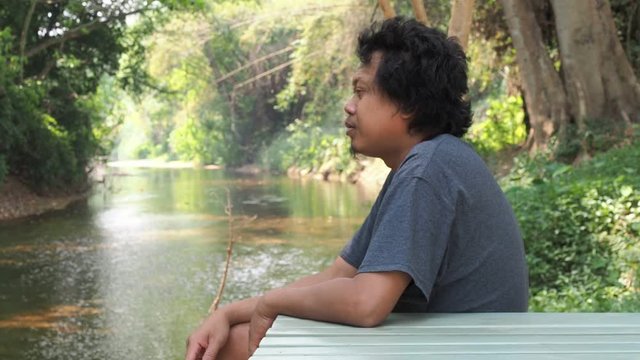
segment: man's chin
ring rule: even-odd
[[[357,158],[356,157],[359,153],[356,148],[355,148],[352,143],[352,145],[350,147],[350,153],[353,158]]]

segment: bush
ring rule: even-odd
[[[86,165],[95,152],[95,143],[87,111],[83,110],[76,101],[69,101],[68,97],[61,96],[57,87],[40,81],[28,80],[19,83],[15,81],[18,76],[19,62],[15,56],[8,55],[7,40],[10,36],[7,31],[0,31],[0,178],[10,174],[18,177],[36,191],[43,192],[64,190],[73,191],[85,184],[86,176],[85,169]],[[48,105],[47,110],[51,109],[51,115],[43,110],[43,102]]]
[[[609,119],[596,119],[590,118],[584,120],[584,130],[579,130],[577,124],[567,124],[566,133],[563,140],[553,139],[559,143],[555,149],[555,158],[560,161],[565,162],[572,162],[582,151],[589,156],[606,151],[617,146],[628,138],[627,133],[629,131],[633,132],[635,130],[627,128],[626,124],[622,122]]]
[[[526,139],[526,129],[524,123],[524,115],[522,98],[514,96],[500,95],[499,97],[489,101],[484,120],[474,123],[465,137],[475,148],[479,154],[485,157],[500,151],[510,146],[522,144]]]
[[[503,180],[503,185],[521,226],[526,248],[530,275],[531,309],[538,311],[610,311],[616,309],[627,309],[639,304],[637,294],[640,258],[640,176],[638,166],[640,159],[640,142],[627,147],[602,154],[576,168],[566,165],[549,161],[543,155],[533,159],[519,157],[510,175]]]
[[[331,169],[341,173],[347,170],[353,161],[350,151],[350,140],[342,133],[342,129],[338,132],[336,128],[325,128],[297,120],[286,128],[285,132],[268,147],[263,153],[261,161],[268,169],[282,173],[292,166],[313,170],[318,170],[325,164],[331,163]]]
[[[8,173],[8,166],[7,166],[5,157],[2,155],[0,155],[0,186],[3,184],[6,177]]]

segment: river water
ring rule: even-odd
[[[232,263],[222,303],[255,295],[303,275],[321,270],[331,262],[365,217],[373,199],[349,184],[294,180],[280,177],[230,175],[223,172],[192,169],[111,169],[106,182],[97,186],[88,200],[67,210],[0,225],[0,359],[66,359],[183,359],[185,338],[206,313],[214,297],[224,265],[228,236],[229,217],[224,213],[228,188],[232,204],[235,244]]]

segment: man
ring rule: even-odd
[[[391,171],[369,215],[360,229],[328,269],[257,297],[229,304],[213,313],[189,338],[186,359],[245,359],[254,351],[278,314],[366,327],[379,325],[392,311],[409,312],[454,312],[527,311],[528,282],[522,239],[511,208],[491,174],[476,153],[460,139],[471,124],[470,104],[463,99],[467,91],[466,58],[460,46],[440,32],[426,27],[415,21],[394,18],[361,33],[358,40],[358,56],[362,62],[353,79],[354,94],[344,107],[347,117],[344,123],[354,151],[369,156],[382,158]]]

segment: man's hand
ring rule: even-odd
[[[187,348],[185,360],[214,360],[217,354],[227,341],[231,325],[226,317],[220,313],[215,313],[209,317],[202,323],[198,329],[191,334],[187,341]]]
[[[266,296],[237,301],[225,306],[204,321],[198,329],[190,335],[187,345],[186,360],[213,360],[223,348],[229,339],[231,328],[240,324],[245,324],[251,322],[250,330],[251,338],[249,349],[253,352],[256,348],[277,315],[275,310],[269,311],[264,301],[257,311],[258,305]],[[285,287],[287,288],[306,287],[339,277],[350,278],[356,275],[357,270],[339,256],[332,265],[320,273],[304,277]]]
[[[260,299],[251,318],[249,336],[249,356],[253,355],[259,344],[266,334],[267,330],[271,327],[278,313],[269,307],[267,298],[270,294],[268,293],[263,296]]]

